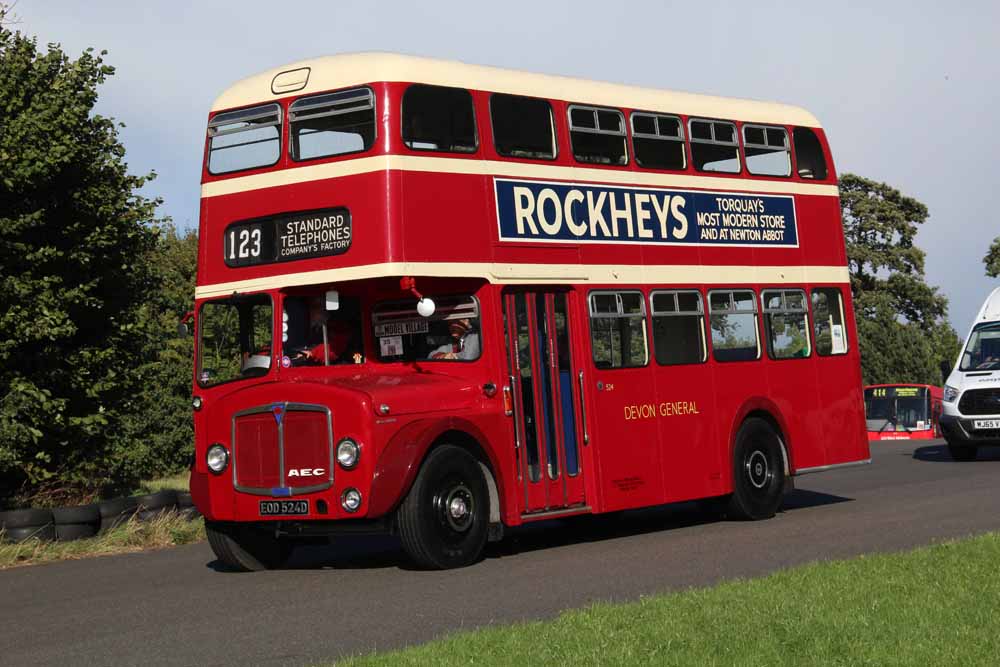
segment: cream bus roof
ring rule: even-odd
[[[277,75],[297,69],[310,68],[307,84],[294,92],[298,94],[317,93],[371,82],[386,81],[416,82],[564,100],[582,103],[745,121],[820,127],[818,120],[806,110],[788,105],[644,88],[466,64],[458,62],[386,53],[359,53],[314,58],[282,66],[239,81],[214,100],[212,111],[250,105],[282,97],[292,91],[273,93],[272,84]]]

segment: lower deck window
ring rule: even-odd
[[[762,292],[765,331],[767,338],[769,355],[776,359],[803,358],[809,356],[811,349],[808,328],[808,317],[805,294],[803,290],[770,290]]]
[[[752,291],[736,290],[732,291],[713,291],[709,293],[710,313],[710,323],[712,335],[713,358],[718,361],[743,361],[759,359],[760,353],[760,345],[757,324],[757,311],[755,295]]]
[[[845,323],[843,295],[838,288],[815,288],[811,294],[814,338],[817,352],[820,356],[826,356],[846,353],[848,349],[848,342]]]
[[[674,365],[700,363],[706,360],[706,342],[704,330],[704,315],[701,296],[697,291],[675,291],[670,292],[655,292],[651,295],[653,338],[656,361],[662,365]]]
[[[372,314],[374,339],[376,343],[375,351],[381,361],[471,361],[479,358],[482,344],[478,302],[471,296],[437,297],[435,312],[429,317],[423,317],[417,312],[415,300],[378,304]]]
[[[603,369],[646,366],[648,359],[648,349],[646,336],[644,299],[640,292],[597,292],[590,295],[590,317],[593,357],[596,367]]]

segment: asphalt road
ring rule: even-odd
[[[591,520],[552,521],[518,530],[490,549],[484,562],[458,571],[426,572],[409,570],[395,542],[388,538],[352,539],[336,547],[310,547],[297,553],[291,570],[246,574],[221,571],[206,543],[162,551],[19,568],[0,573],[0,663],[7,665],[278,665],[315,664],[347,654],[423,642],[454,630],[545,617],[598,600],[630,600],[649,594],[761,574],[803,562],[902,549],[1000,528],[1000,448],[982,450],[976,463],[953,463],[941,444],[872,443],[872,466],[801,477],[776,519],[754,523],[709,521],[691,503],[629,513],[610,523]]]

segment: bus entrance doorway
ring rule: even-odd
[[[519,476],[524,489],[525,513],[544,512],[585,505],[581,449],[587,433],[576,367],[572,356],[570,329],[574,324],[569,312],[570,293],[560,291],[518,291],[504,293],[504,317],[510,380],[514,411],[516,447],[518,455]]]

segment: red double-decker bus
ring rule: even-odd
[[[797,107],[637,88],[386,54],[321,57],[249,77],[220,95],[209,116],[204,161],[196,302],[195,457],[190,486],[219,560],[244,570],[280,566],[296,542],[359,532],[393,531],[421,567],[444,568],[469,564],[507,527],[553,517],[606,512],[701,498],[726,497],[730,515],[759,519],[773,516],[793,476],[868,461],[859,365],[835,173],[823,131],[814,116]]]
[[[942,410],[943,391],[941,387],[919,384],[885,384],[864,386],[864,399],[868,436],[869,440],[911,440],[932,439],[941,437],[939,421]]]

